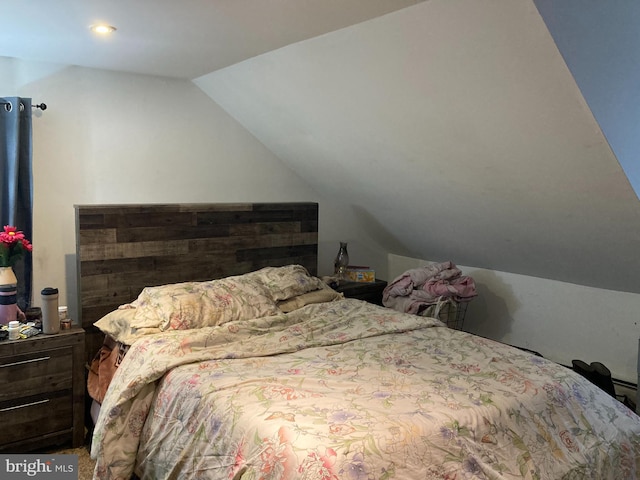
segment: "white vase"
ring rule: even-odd
[[[13,270],[9,265],[8,267],[0,267],[0,324],[7,324],[11,321],[18,319],[17,296],[17,279]]]

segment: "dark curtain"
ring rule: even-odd
[[[32,241],[33,184],[32,173],[32,110],[30,98],[10,97],[0,98],[0,153],[2,193],[0,199],[0,229],[5,225],[11,225],[24,232],[26,238]],[[27,253],[14,265],[14,271],[18,280],[18,306],[23,310],[30,306],[32,290],[32,255]]]

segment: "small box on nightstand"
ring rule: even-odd
[[[347,266],[346,277],[350,280],[354,282],[365,282],[370,283],[375,282],[375,271],[367,267]]]

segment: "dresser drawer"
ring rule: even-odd
[[[44,350],[17,355],[0,357],[0,401],[0,405],[13,400],[39,394],[43,394],[72,388],[73,372],[73,351],[71,347],[64,347],[50,350]]]
[[[0,403],[0,445],[6,445],[35,437],[42,436],[64,431],[71,433],[73,426],[73,401],[71,389],[54,393],[21,398],[16,401]]]
[[[78,447],[84,443],[84,329],[73,327],[57,334],[48,335],[40,334],[25,339],[0,341],[0,453],[24,453],[45,448],[69,446]]]

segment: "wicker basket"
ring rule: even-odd
[[[466,312],[468,306],[468,302],[457,302],[449,298],[440,297],[438,303],[431,305],[420,312],[421,316],[436,318],[443,322],[450,328],[462,330],[463,325]]]

